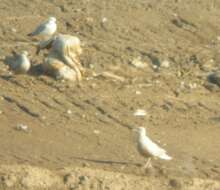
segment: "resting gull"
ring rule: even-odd
[[[31,64],[28,58],[28,52],[26,51],[22,51],[20,54],[13,51],[12,54],[13,52],[13,57],[11,61],[9,62],[9,66],[11,70],[13,70],[14,73],[19,74],[24,74],[28,72],[31,66]]]

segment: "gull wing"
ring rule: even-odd
[[[147,138],[145,142],[145,146],[146,146],[150,154],[152,154],[154,156],[158,156],[164,154],[166,154],[166,150],[165,150],[160,147],[150,139],[147,137],[145,138]]]
[[[43,32],[43,31],[47,29],[47,22],[45,22],[41,24],[35,29],[35,31],[27,35],[29,36],[33,36],[38,35]]]

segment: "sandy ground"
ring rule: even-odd
[[[207,76],[219,67],[220,56],[219,52],[220,44],[220,2],[204,0],[162,0],[158,1],[142,0],[80,0],[61,0],[1,0],[0,5],[0,88],[0,146],[0,187],[22,189],[29,188],[38,189],[49,188],[54,189],[53,185],[68,189],[171,189],[190,189],[190,184],[193,188],[208,189],[219,189],[220,171],[220,113],[219,88],[207,82]],[[57,81],[50,77],[37,72],[27,75],[14,75],[10,73],[3,61],[4,56],[10,55],[12,50],[28,50],[34,67],[43,62],[44,53],[35,56],[35,45],[38,39],[26,37],[37,25],[51,15],[57,17],[59,33],[70,34],[79,37],[83,44],[83,53],[81,61],[88,74],[80,84]],[[156,160],[152,162],[154,167],[151,172],[143,170],[141,166],[145,161],[138,153],[135,146],[134,135],[130,129],[137,126],[145,126],[150,137],[167,150],[174,159],[170,162]],[[135,117],[134,112],[138,109],[144,109],[147,114],[143,117]],[[133,65],[134,60],[139,60],[147,66],[139,69]],[[16,130],[17,124],[24,124],[28,126],[27,132]],[[101,75],[93,76],[105,72],[110,72],[120,77],[114,78]],[[68,185],[65,178],[70,175],[72,181],[73,185]],[[80,182],[81,178],[85,181],[89,181],[90,186],[82,187],[85,182]],[[168,67],[164,64],[166,60],[170,62]],[[205,186],[193,186],[201,183]],[[108,185],[101,186],[100,182]],[[41,184],[42,179],[47,179]]]

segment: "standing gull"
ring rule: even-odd
[[[156,144],[148,137],[146,136],[146,132],[144,127],[139,127],[133,130],[138,133],[137,146],[137,148],[140,154],[143,156],[148,158],[147,162],[144,166],[144,168],[147,168],[152,165],[150,163],[152,157],[157,157],[164,160],[170,160],[173,158],[169,156],[168,156],[165,150],[161,148]]]
[[[28,34],[28,36],[35,36],[40,35],[45,36],[49,36],[53,35],[56,31],[57,29],[56,18],[54,17],[49,17],[49,19],[38,26],[32,33]]]

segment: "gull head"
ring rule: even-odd
[[[56,22],[56,18],[54,17],[49,17],[49,19],[48,20],[52,22]]]
[[[145,134],[146,132],[145,128],[143,127],[136,127],[138,128],[134,128],[133,131],[137,132],[139,134]]]

